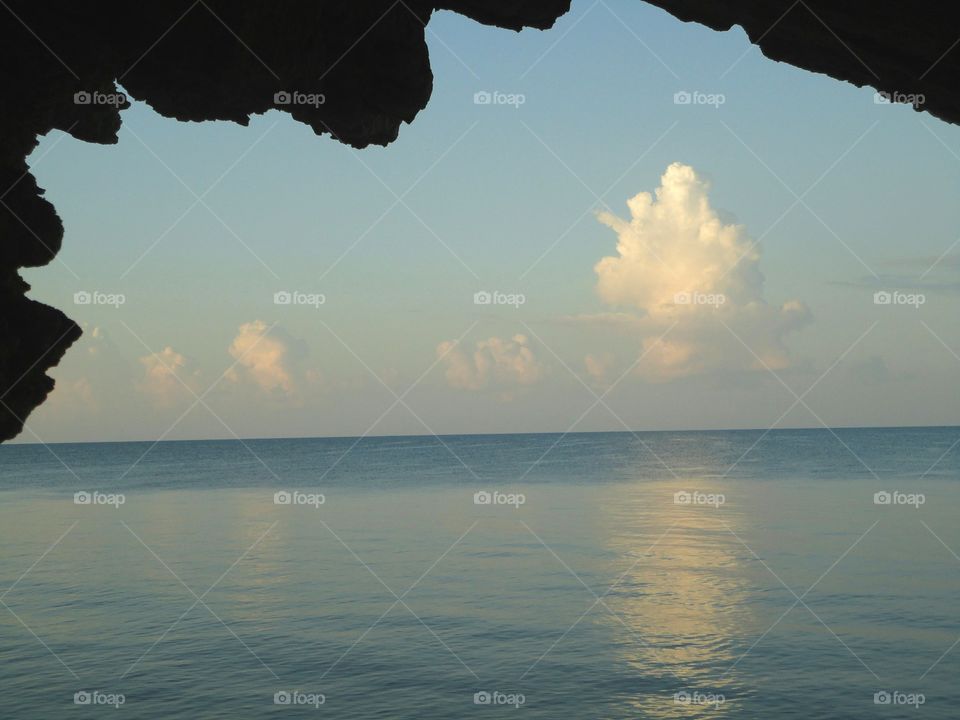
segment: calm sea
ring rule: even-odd
[[[960,718],[960,449],[958,428],[925,428],[373,438],[1,446],[0,460],[0,718],[252,718],[264,716],[367,718]]]

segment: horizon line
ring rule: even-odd
[[[627,435],[665,433],[767,432],[804,431],[830,432],[836,430],[912,430],[960,428],[960,425],[919,425],[875,425],[800,426],[769,428],[752,427],[734,428],[698,428],[676,429],[618,430],[505,432],[457,433],[367,435],[285,436],[253,437],[191,438],[157,440],[149,438],[134,440],[95,440],[44,442],[40,441],[18,442],[14,441],[0,444],[0,448],[14,446],[42,446],[117,444],[215,442],[254,442],[276,440],[344,440],[422,438],[482,437],[550,435],[568,435],[623,434]]]

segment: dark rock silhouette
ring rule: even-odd
[[[685,21],[695,21],[717,30],[727,30],[738,24],[767,57],[862,86],[871,86],[893,100],[922,96],[922,102],[914,107],[951,123],[960,123],[960,96],[955,89],[960,66],[960,5],[936,0],[920,0],[910,3],[850,0],[646,0]]]
[[[518,30],[524,27],[547,28],[569,8],[569,0],[349,0],[164,0],[160,2],[5,0],[0,13],[0,265],[0,442],[19,433],[26,417],[54,387],[46,373],[81,334],[78,326],[60,311],[27,298],[19,268],[46,265],[60,249],[64,227],[25,163],[39,136],[57,128],[83,141],[115,144],[126,101],[116,98],[119,82],[132,97],[177,120],[231,120],[245,125],[251,115],[278,107],[315,130],[358,148],[393,141],[402,122],[411,122],[429,99],[433,83],[423,29],[433,11],[447,8],[487,24]],[[960,49],[955,48],[958,10],[948,3],[918,0],[909,6],[852,0],[650,0],[683,20],[695,20],[721,30],[740,23],[769,57],[891,93],[924,94],[922,109],[951,122],[960,121],[960,101],[950,85],[960,69]],[[295,102],[284,92],[324,98],[322,102]]]

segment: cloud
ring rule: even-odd
[[[93,387],[89,379],[85,377],[80,377],[72,380],[57,380],[54,392],[50,395],[49,405],[59,412],[65,412],[70,408],[82,408],[90,412],[98,410],[99,406]]]
[[[444,341],[437,346],[436,353],[446,365],[446,379],[449,385],[455,388],[470,390],[479,390],[487,387],[506,388],[531,385],[539,381],[544,372],[543,364],[537,360],[526,335],[518,334],[509,339],[494,337],[476,342],[472,353],[466,352],[454,341]],[[510,395],[506,392],[503,399],[509,399]]]
[[[104,330],[98,326],[94,326],[92,330],[87,334],[89,338],[87,349],[88,354],[92,356],[98,356],[102,353],[104,344],[108,342]]]
[[[594,354],[587,354],[584,359],[584,364],[587,374],[595,384],[603,385],[607,383],[609,373],[616,360],[615,356],[610,353],[598,353]]]
[[[198,392],[200,372],[186,357],[167,346],[161,352],[140,357],[139,361],[144,369],[144,375],[137,386],[139,390],[147,395],[158,405],[166,407],[172,405],[179,399],[191,396],[188,389]]]
[[[828,284],[866,290],[871,293],[877,290],[888,290],[899,289],[904,291],[934,294],[940,293],[954,295],[960,293],[960,254],[946,254],[938,257],[929,256],[886,260],[874,264],[882,270],[877,275],[864,275],[852,280],[830,281]]]
[[[674,162],[666,169],[654,194],[642,192],[628,200],[629,220],[604,211],[597,218],[617,233],[617,255],[602,258],[595,266],[599,298],[619,311],[594,316],[597,323],[612,325],[641,336],[643,357],[636,370],[650,380],[661,381],[718,370],[783,369],[791,363],[783,337],[810,322],[810,311],[800,301],[789,301],[775,308],[764,301],[764,279],[759,268],[760,250],[742,225],[724,223],[709,201],[709,184],[689,166]]]
[[[54,437],[58,439],[102,439],[94,429],[123,413],[138,377],[138,369],[122,353],[105,330],[101,327],[84,325],[84,333],[77,344],[76,353],[70,353],[54,372],[56,383],[48,401],[37,410],[39,427],[43,428],[44,441]]]
[[[248,383],[275,397],[282,398],[298,398],[307,387],[317,384],[320,379],[319,372],[307,366],[308,349],[304,343],[276,325],[270,326],[259,319],[241,325],[229,348],[229,352],[236,362],[225,376],[228,381],[239,384]]]
[[[64,363],[58,368],[56,384],[48,404],[61,415],[86,416],[99,412],[103,406],[115,407],[118,397],[127,394],[136,379],[135,370],[118,349],[109,334],[100,326],[84,327],[84,333],[80,340],[78,350],[84,351],[72,357],[70,363]]]

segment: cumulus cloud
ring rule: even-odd
[[[763,368],[782,369],[791,364],[783,337],[810,321],[809,309],[800,301],[790,301],[777,308],[764,301],[764,278],[759,269],[760,251],[743,226],[724,222],[709,202],[709,184],[691,167],[676,162],[667,168],[654,194],[642,192],[627,201],[630,216],[627,220],[608,212],[599,213],[598,220],[618,234],[617,255],[602,258],[595,266],[599,298],[619,311],[596,316],[597,321],[618,326],[641,335],[643,358],[636,370],[650,379],[661,381],[717,370],[735,370]]]
[[[200,373],[186,357],[167,346],[160,352],[140,357],[139,361],[144,370],[144,375],[138,384],[138,388],[160,406],[170,406],[180,399],[191,396],[188,388],[198,393],[198,384]]]
[[[278,326],[269,326],[260,319],[241,325],[229,348],[229,352],[236,362],[225,376],[227,380],[236,383],[248,383],[273,396],[280,398],[294,398],[301,395],[304,390],[319,382],[319,372],[307,366],[308,351],[305,344]]]
[[[442,341],[436,349],[437,357],[442,359],[446,366],[446,380],[450,386],[461,389],[478,390],[488,387],[493,387],[503,390],[511,387],[532,385],[542,377],[544,370],[542,363],[537,359],[525,335],[518,334],[509,339],[494,337],[476,342],[472,352],[465,351],[454,341]],[[503,397],[508,398],[510,393],[504,393]]]

